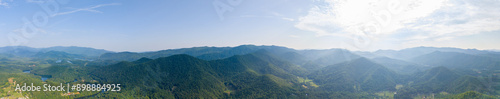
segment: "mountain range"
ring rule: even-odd
[[[265,46],[243,45],[235,47],[198,47],[166,50],[151,52],[117,52],[81,47],[59,47],[41,48],[19,47],[0,47],[0,57],[4,63],[21,58],[33,58],[42,65],[51,65],[47,67],[24,67],[19,69],[29,68],[36,74],[53,76],[47,81],[58,82],[70,82],[74,79],[79,80],[87,79],[80,83],[119,83],[123,85],[123,91],[111,93],[96,93],[91,97],[122,98],[130,97],[141,98],[289,98],[386,98],[390,97],[402,99],[433,95],[443,98],[466,96],[471,94],[478,95],[486,95],[497,98],[500,94],[500,64],[500,52],[470,49],[425,47],[418,47],[399,50],[382,50],[371,52],[350,51],[343,49],[309,50],[299,50],[278,46]],[[63,63],[43,62],[58,60],[74,61],[70,63]],[[0,68],[7,68],[11,69],[16,67],[3,66]],[[390,92],[390,94],[378,94],[384,92]]]

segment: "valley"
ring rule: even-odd
[[[353,52],[342,49],[312,50],[298,50],[277,46],[266,46],[243,45],[235,47],[199,47],[165,50],[153,52],[113,52],[89,48],[71,47],[38,48],[20,47],[0,47],[0,97],[7,98],[137,98],[235,98],[287,98],[292,99],[359,98],[394,99],[448,98],[469,99],[473,98],[490,99],[496,99],[500,97],[500,67],[499,52],[480,50],[469,50],[454,48],[421,47],[398,50],[367,52]],[[64,84],[121,84],[122,89],[118,91],[112,91],[92,92],[88,91],[54,92],[14,92],[14,83],[33,83],[37,85],[49,84],[53,85]]]

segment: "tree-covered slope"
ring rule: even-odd
[[[303,50],[298,52],[303,55],[312,62],[323,67],[335,64],[353,60],[362,57],[350,52],[350,51],[342,49],[330,49],[328,50]]]
[[[377,91],[390,90],[394,90],[397,83],[397,77],[398,75],[394,72],[388,69],[365,58],[360,58],[355,60],[329,66],[315,72],[314,72],[308,76],[326,89],[330,89],[336,91],[348,91],[352,92],[361,91]]]
[[[462,94],[455,95],[451,97],[448,98],[452,99],[498,99],[497,97],[486,95],[478,92],[472,91],[467,91],[469,92],[460,93]]]
[[[406,84],[404,88],[399,89],[395,97],[401,98],[405,98],[414,97],[420,94],[440,93],[444,92],[456,94],[462,93],[468,91],[476,91],[484,93],[494,94],[495,89],[491,86],[491,82],[485,82],[485,79],[489,78],[480,78],[467,75],[460,74],[456,72],[445,67],[439,66],[441,67],[436,67],[425,71],[416,73],[412,75],[406,79],[410,79],[408,84]]]
[[[297,50],[276,46],[263,46],[244,45],[235,47],[198,47],[138,53],[133,52],[109,53],[109,57],[105,55],[100,60],[82,59],[74,59],[80,57],[86,57],[85,55],[70,53],[63,51],[43,51],[37,48],[33,49],[19,47],[19,52],[11,54],[7,53],[0,53],[0,74],[0,78],[8,78],[13,75],[24,75],[24,80],[33,79],[40,83],[40,75],[52,77],[44,83],[97,84],[121,84],[122,91],[116,92],[82,92],[78,95],[62,96],[58,93],[44,92],[37,92],[29,93],[35,97],[39,96],[43,98],[55,97],[62,98],[160,98],[164,99],[183,98],[233,98],[238,99],[245,98],[249,99],[262,98],[313,99],[317,98],[321,99],[336,98],[347,99],[370,98],[388,98],[405,99],[429,97],[444,98],[476,98],[479,94],[497,97],[500,92],[500,73],[495,55],[486,56],[482,51],[477,52],[430,52],[424,48],[424,50],[404,51],[402,52],[414,52],[421,55],[416,57],[414,61],[395,59],[369,52],[362,52],[363,56],[369,56],[373,58],[368,59],[342,49],[315,50]],[[3,84],[8,79],[0,79],[0,89],[11,84]],[[11,52],[17,50],[10,50],[5,47],[0,51]],[[22,73],[27,70],[32,70],[28,73]],[[129,61],[115,61],[117,60],[131,60]],[[108,58],[112,60],[102,60]]]
[[[376,58],[370,59],[377,63],[382,65],[387,68],[392,70],[400,74],[414,74],[412,73],[423,71],[431,68],[430,66],[426,66],[415,63],[413,63],[401,60],[389,58],[387,57],[378,57]]]
[[[219,79],[214,76],[214,71],[210,67],[208,62],[193,57],[188,55],[175,55],[170,57],[160,58],[143,63],[136,64],[129,62],[124,62],[117,64],[95,71],[95,73],[103,82],[118,83],[122,83],[125,88],[132,89],[138,88],[143,91],[135,92],[132,90],[133,93],[155,94],[157,92],[178,98],[195,98],[199,97],[212,98],[221,98],[223,93],[224,85]],[[116,71],[114,72],[107,72],[109,71]],[[162,91],[155,91],[160,90]]]
[[[167,93],[164,97],[187,98],[221,98],[225,97],[246,98],[281,97],[289,96],[294,93],[294,83],[297,83],[297,78],[294,74],[304,72],[298,66],[276,59],[266,51],[260,51],[250,54],[238,56],[234,56],[230,58],[220,60],[208,61],[203,60],[184,54],[150,60],[145,58],[132,62],[123,62],[113,65],[104,67],[97,69],[93,74],[102,81],[112,83],[127,82],[122,84],[128,91],[122,93],[142,93],[136,95],[147,94],[155,94],[156,92]],[[140,92],[132,91],[136,89],[144,90]]]

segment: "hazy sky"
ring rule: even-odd
[[[353,50],[373,51],[379,49],[399,49],[420,46],[451,47],[485,49],[500,49],[500,0],[157,0],[153,2],[141,0],[20,0],[0,0],[0,46],[23,46],[40,47],[63,46],[77,46],[90,47],[115,51],[152,51],[166,49],[202,46],[235,46],[244,44],[271,45],[284,46],[297,49],[317,49],[342,48]]]

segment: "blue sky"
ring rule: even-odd
[[[297,49],[318,49],[341,48],[352,50],[372,51],[380,49],[399,49],[420,46],[451,47],[485,49],[500,49],[500,12],[500,1],[496,0],[370,0],[274,0],[166,0],[159,1],[116,0],[0,0],[0,46],[23,46],[40,47],[63,46],[77,46],[90,47],[115,51],[152,51],[166,49],[202,46],[235,46],[244,44],[271,45],[284,46]]]

